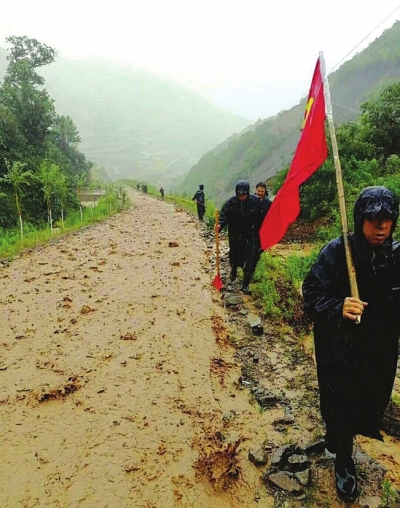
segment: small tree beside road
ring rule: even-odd
[[[19,219],[20,228],[21,236],[21,241],[23,241],[23,224],[21,206],[21,201],[24,194],[23,190],[25,186],[29,186],[31,181],[34,176],[31,170],[24,171],[26,164],[19,161],[16,161],[11,164],[9,161],[5,160],[5,163],[8,171],[0,180],[1,181],[12,186],[14,194],[16,207]]]

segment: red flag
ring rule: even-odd
[[[266,250],[281,240],[285,234],[289,225],[294,222],[300,211],[300,204],[299,187],[306,180],[320,167],[327,157],[328,152],[327,147],[324,125],[326,117],[324,91],[320,62],[318,58],[310,89],[302,127],[302,133],[286,178],[273,201],[260,229],[261,249]]]

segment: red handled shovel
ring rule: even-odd
[[[219,233],[218,229],[219,219],[219,211],[217,208],[215,211],[215,225],[216,247],[216,265],[217,273],[213,281],[213,284],[215,288],[219,291],[220,291],[223,286],[222,279],[221,281],[220,274],[220,267],[219,246]]]

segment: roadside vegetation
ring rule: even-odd
[[[6,73],[0,88],[0,258],[12,258],[20,251],[42,243],[58,234],[69,232],[109,216],[128,205],[127,195],[123,185],[106,183],[94,176],[102,173],[77,149],[81,138],[71,117],[58,115],[55,109],[54,102],[43,87],[45,81],[36,70],[55,61],[56,53],[52,48],[27,37],[8,37],[7,42],[10,46]],[[93,197],[96,190],[98,198]]]
[[[84,205],[80,205],[78,210],[70,210],[65,219],[53,221],[52,225],[40,223],[37,224],[28,222],[24,224],[24,231],[22,236],[20,229],[16,227],[6,229],[0,227],[0,259],[11,259],[21,252],[47,242],[62,234],[67,234],[106,219],[130,205],[130,201],[125,194],[124,188],[119,186],[108,185],[102,197],[96,202],[87,203]]]

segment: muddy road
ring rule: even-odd
[[[281,506],[275,492],[266,488],[262,480],[262,471],[248,460],[249,449],[262,447],[267,442],[277,447],[290,441],[290,435],[273,423],[284,417],[286,406],[278,404],[269,411],[262,411],[240,381],[242,370],[232,338],[238,343],[245,332],[243,320],[222,305],[220,296],[211,285],[214,274],[212,264],[213,251],[204,236],[204,225],[195,218],[170,204],[134,192],[132,208],[105,222],[64,237],[22,255],[0,270],[0,416],[1,422],[0,507],[124,507],[167,508],[177,506],[203,508]],[[259,354],[259,377],[267,376],[268,367],[262,371],[264,353],[279,368],[270,370],[269,384],[274,380],[287,390],[291,359],[280,360],[281,351],[266,334],[254,343],[252,352],[242,348],[242,356]],[[308,441],[315,437],[320,422],[306,412],[302,417],[299,412],[298,426],[291,436]],[[334,506],[341,506],[328,490],[334,474],[328,468],[321,477]],[[303,388],[291,371],[291,394],[295,399]],[[395,471],[399,464],[394,443],[388,454]],[[386,449],[380,449],[375,455],[382,457]],[[302,506],[305,502],[297,501],[292,506]],[[245,303],[251,304],[251,297],[245,297]]]

